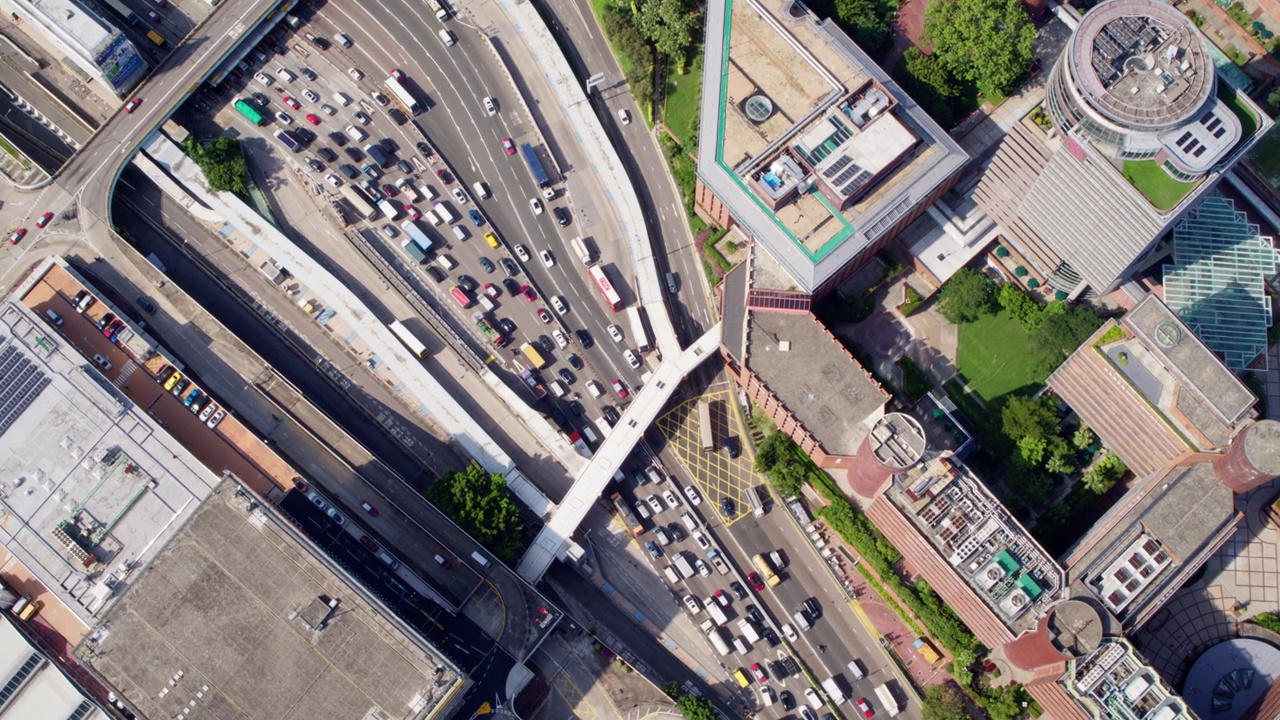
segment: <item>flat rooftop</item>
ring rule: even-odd
[[[106,720],[109,716],[59,669],[43,651],[31,643],[14,625],[18,620],[6,611],[0,621],[0,687],[4,688],[8,697],[0,705],[0,720],[28,720],[42,718],[76,718],[80,720]]]
[[[1067,674],[1063,681],[1068,691],[1101,717],[1124,718],[1144,718],[1152,720],[1192,720],[1198,716],[1189,710],[1185,701],[1163,682],[1159,675],[1125,638],[1105,638],[1097,649],[1085,657],[1069,661]]]
[[[296,539],[296,535],[259,507],[250,510],[248,496],[238,494],[235,483],[223,482],[189,520],[108,615],[101,630],[77,648],[82,660],[147,718],[172,718],[181,716],[255,718],[431,718],[468,682],[448,662],[422,649],[425,641],[406,635]]]
[[[733,215],[786,269],[800,289],[809,293],[854,259],[908,211],[958,171],[969,158],[854,42],[832,24],[818,19],[800,5],[776,0],[712,0],[707,6],[708,27],[724,29],[706,36],[698,175]]]
[[[773,312],[756,310],[749,313],[746,364],[814,437],[828,454],[853,456],[874,422],[879,419],[889,396],[869,374],[827,330],[818,320],[808,313]]]
[[[1,505],[8,518],[0,527],[0,542],[87,625],[97,624],[95,619],[128,585],[130,576],[151,561],[156,550],[168,542],[220,480],[153,418],[130,400],[45,321],[24,306],[8,301],[0,305],[0,432],[0,474],[6,486]]]

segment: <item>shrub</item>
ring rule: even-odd
[[[982,315],[992,312],[995,295],[995,287],[991,279],[981,272],[968,268],[960,268],[941,289],[937,309],[944,318],[955,324],[972,322]]]
[[[1028,295],[1012,283],[1006,283],[1001,286],[997,295],[998,302],[1029,334],[1041,326],[1044,318],[1044,307],[1036,300]]]
[[[909,285],[905,285],[905,299],[899,309],[903,316],[909,316],[924,303],[924,298],[913,288]]]

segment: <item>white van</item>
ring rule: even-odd
[[[442,221],[434,211],[430,210],[427,210],[422,213],[424,219],[426,219],[431,225],[436,226],[441,225]]]
[[[733,641],[733,646],[739,654],[746,655],[750,652],[742,637],[738,636],[734,636]]]
[[[446,46],[451,46],[456,43],[456,39],[452,32],[446,29],[440,29],[437,34],[441,42]]]
[[[647,503],[637,501],[634,505],[637,515],[642,519],[648,519],[650,516],[650,512]]]
[[[797,610],[793,615],[793,619],[802,631],[808,631],[812,627],[804,611],[802,610]]]
[[[846,664],[848,669],[849,669],[850,673],[855,680],[860,680],[864,678],[865,674],[861,668],[859,660],[855,659]]]
[[[698,522],[690,513],[686,512],[681,515],[681,522],[691,534],[698,530]]]
[[[481,199],[487,199],[491,196],[487,185],[480,181],[475,181],[472,186],[475,195]]]
[[[448,271],[457,267],[457,262],[448,254],[438,254],[438,261],[443,268]]]
[[[588,380],[586,383],[587,389],[594,398],[599,398],[603,396],[604,392],[602,387],[596,380]]]
[[[55,326],[59,326],[63,325],[64,321],[62,317],[58,313],[51,309],[46,309],[46,315],[50,321],[54,323]]]
[[[598,439],[595,433],[589,425],[584,424],[581,429],[581,434],[587,442],[593,444],[598,442]]]
[[[488,558],[478,551],[471,553],[471,558],[477,563],[483,567],[490,567],[491,563]]]
[[[361,142],[368,138],[368,134],[362,129],[354,125],[348,125],[346,128],[347,135],[357,142]]]
[[[447,205],[441,202],[434,202],[433,207],[434,211],[446,222],[451,224],[457,222],[459,218],[457,214]]]
[[[663,572],[669,582],[674,585],[679,583],[680,579],[676,572],[671,566],[668,565],[663,567]]]
[[[395,570],[399,569],[399,563],[394,558],[384,551],[380,551],[377,556],[391,569]]]
[[[486,312],[494,312],[497,306],[496,305],[491,298],[484,294],[477,295],[477,301]]]
[[[564,385],[558,380],[554,380],[548,383],[548,386],[552,393],[558,398],[562,398],[567,395],[567,391]]]
[[[451,229],[454,236],[459,242],[464,242],[469,238],[469,234],[465,227],[458,225],[453,225]]]
[[[664,529],[660,527],[655,527],[654,534],[660,545],[665,546],[663,547],[670,545],[671,539]]]
[[[424,184],[422,187],[422,191],[427,200],[431,201],[435,200],[440,196],[432,185]]]
[[[351,104],[352,100],[348,95],[342,92],[335,92],[332,96],[335,102],[344,107]]]

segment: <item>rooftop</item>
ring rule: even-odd
[[[1169,5],[1153,0],[1114,0],[1100,4],[1084,16],[1068,47],[1072,72],[1082,93],[1092,106],[1122,126],[1159,129],[1180,124],[1198,113],[1214,91],[1214,72],[1203,38],[1190,20]]]
[[[443,701],[458,695],[466,681],[450,663],[423,650],[423,640],[405,634],[297,540],[295,535],[259,506],[253,509],[231,481],[222,483],[160,554],[106,618],[102,629],[78,648],[84,661],[145,717],[172,718],[183,712],[209,717],[279,718],[342,717],[430,718],[439,714]]]
[[[1165,302],[1215,354],[1221,357],[1231,371],[1245,371],[1267,349],[1267,331],[1273,321],[1270,300],[1266,293],[1266,281],[1276,274],[1280,259],[1271,238],[1261,236],[1259,226],[1248,222],[1244,213],[1237,211],[1231,199],[1208,197],[1174,228],[1174,263],[1166,268],[1163,282]]]
[[[1262,639],[1241,637],[1223,641],[1209,648],[1195,660],[1183,684],[1186,701],[1199,717],[1217,720],[1238,720],[1242,718],[1275,718],[1274,708],[1268,713],[1255,705],[1263,696],[1272,694],[1269,690],[1280,676],[1280,650]]]
[[[1235,530],[1240,520],[1232,491],[1219,481],[1209,461],[1175,467],[1131,488],[1067,555],[1067,570],[1074,595],[1088,590],[1129,630],[1142,625]]]
[[[1064,685],[1095,717],[1110,720],[1194,720],[1197,716],[1190,711],[1181,697],[1165,685],[1156,671],[1146,663],[1132,645],[1125,638],[1108,638],[1086,657],[1069,661]]]
[[[950,567],[1015,636],[1033,628],[1043,611],[1057,600],[1065,584],[1064,573],[1054,560],[1007,511],[968,467],[952,458],[938,457],[900,474],[886,495],[929,542]]]
[[[960,169],[968,156],[864,53],[834,25],[817,19],[798,3],[769,0],[712,0],[707,7],[708,26],[725,30],[707,33],[698,175],[741,224],[775,256],[802,290],[810,292],[856,257],[907,212]]]
[[[5,482],[0,503],[10,516],[0,527],[0,541],[87,625],[127,587],[131,575],[148,564],[190,516],[219,480],[145,411],[135,405],[41,319],[16,302],[0,304],[0,376],[13,378],[0,389],[0,476]]]
[[[4,618],[0,618],[0,720],[25,720],[39,718],[76,718],[80,720],[105,720],[108,716],[74,684],[59,669],[46,655],[15,628],[6,603]]]
[[[880,416],[889,396],[812,314],[756,310],[749,313],[746,364],[813,436],[828,454],[853,456],[872,425]]]

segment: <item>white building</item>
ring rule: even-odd
[[[29,38],[43,46],[69,70],[82,78],[86,85],[105,100],[114,101],[125,96],[143,79],[149,67],[130,40],[109,21],[84,5],[72,0],[0,0],[5,15],[22,27]]]

